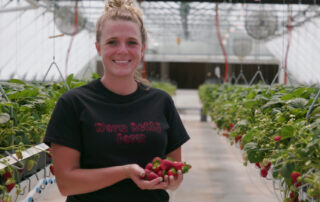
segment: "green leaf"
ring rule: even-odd
[[[245,145],[252,141],[252,139],[258,132],[258,130],[254,129],[249,131],[243,136],[242,141],[242,143]]]
[[[295,130],[292,126],[288,125],[284,127],[280,130],[281,140],[287,139],[293,137],[295,133]]]
[[[290,176],[295,167],[294,163],[286,163],[288,164],[284,164],[281,169],[281,175],[286,178],[290,178]]]
[[[303,98],[297,98],[287,101],[287,104],[292,107],[295,108],[305,109],[307,104],[308,104],[308,100],[307,100]]]
[[[0,116],[0,124],[2,124],[8,122],[10,119],[10,115],[6,113],[1,113]]]
[[[246,151],[250,150],[254,150],[257,149],[257,143],[253,142],[248,142],[250,143],[245,144],[244,149]]]
[[[9,82],[13,83],[26,85],[26,83],[21,80],[17,79],[10,79]]]
[[[75,75],[71,74],[67,77],[66,82],[70,88],[71,85],[71,81],[72,83],[73,77]]]

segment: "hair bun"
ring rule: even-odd
[[[110,10],[108,9],[119,8],[124,8],[128,9],[134,7],[135,7],[133,0],[109,0],[106,5],[105,8],[106,11]]]

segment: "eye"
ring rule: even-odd
[[[111,40],[106,43],[108,44],[113,45],[117,43],[115,40]]]
[[[129,41],[128,44],[131,45],[136,45],[138,43],[135,41]]]

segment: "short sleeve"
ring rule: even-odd
[[[186,142],[190,139],[190,137],[187,132],[183,124],[176,108],[173,101],[170,96],[170,98],[168,106],[168,121],[169,125],[168,134],[168,143],[166,151],[166,155],[167,154],[177,149]]]
[[[79,115],[77,115],[75,105],[69,100],[62,96],[58,101],[54,109],[49,122],[43,142],[50,146],[51,146],[51,143],[55,143],[75,149],[79,151],[81,150],[81,145],[80,124]]]

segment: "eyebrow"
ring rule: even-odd
[[[112,38],[108,38],[104,41],[114,40],[115,39],[119,39],[116,37],[110,37]],[[133,37],[129,37],[128,40],[138,40],[138,39]]]

